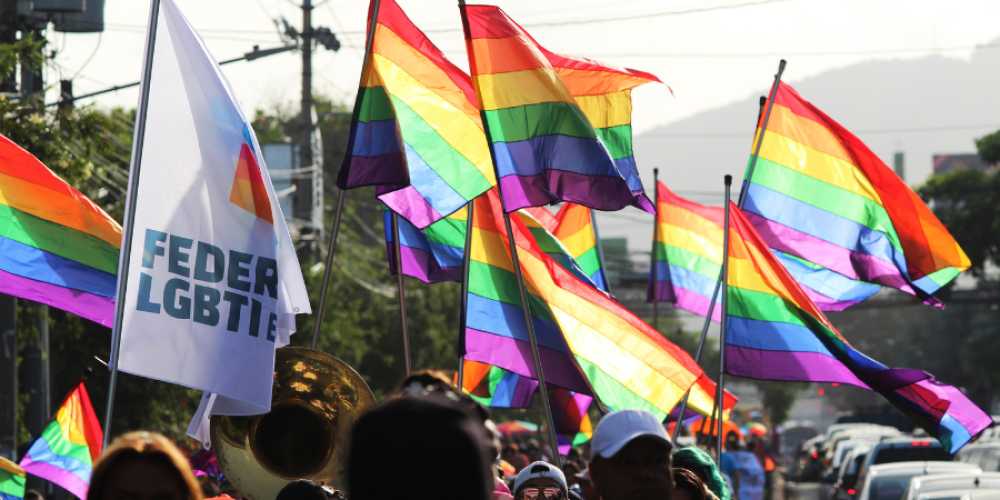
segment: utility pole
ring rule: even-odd
[[[301,121],[299,133],[299,162],[298,169],[310,168],[314,164],[312,139],[313,135],[313,125],[312,110],[313,106],[312,91],[312,45],[314,37],[311,18],[313,8],[311,0],[302,0],[303,19],[300,47],[302,58],[301,104]],[[313,205],[313,185],[312,176],[299,175],[292,179],[296,188],[293,199],[293,217],[302,220],[311,220]],[[312,244],[304,250],[308,257],[312,257],[314,248]]]

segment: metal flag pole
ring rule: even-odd
[[[343,188],[339,193],[328,248],[326,263],[321,288],[320,297],[316,313],[313,333],[311,341],[311,348],[316,350],[320,332],[332,269],[337,240],[347,193]],[[371,52],[380,5],[380,0],[372,0],[370,17],[365,49],[365,56],[361,75],[362,81],[366,76],[371,64]]]
[[[459,363],[458,372],[458,382],[459,390],[462,390],[464,383],[464,357],[466,352],[465,343],[465,337],[468,307],[468,294],[471,260],[471,250],[473,230],[474,210],[475,201],[473,200],[467,204],[467,215],[466,234],[463,258],[463,271],[460,302],[461,304],[458,341],[457,350]]]
[[[654,224],[653,241],[651,255],[652,283],[651,283],[653,299],[652,301],[653,311],[653,328],[658,331],[658,304],[659,298],[658,289],[659,285],[658,278],[658,264],[657,260],[658,254],[658,233],[659,227],[658,214],[654,214]],[[654,178],[654,204],[657,210],[659,209],[658,168],[653,168]]]
[[[700,357],[707,338],[707,335],[713,314],[716,300],[718,296],[723,276],[721,270],[715,286],[701,334],[698,347],[694,359],[697,364],[700,361]],[[760,119],[763,114],[767,100],[766,96],[760,96],[758,117],[755,123],[755,128],[760,123]],[[678,418],[681,419],[686,411],[689,396],[690,392],[688,392],[682,401]],[[678,438],[680,430],[680,420],[678,420],[678,424],[675,428],[673,438],[674,442]],[[714,409],[713,411],[713,419],[714,417]]]
[[[597,222],[595,210],[588,208],[590,214],[595,240],[595,248],[597,252],[598,260],[601,270],[601,274],[606,292],[611,295],[610,281],[609,280],[607,267],[605,263],[604,254],[600,238]]]
[[[391,212],[391,229],[394,239],[393,244],[395,265],[396,269],[401,316],[405,365],[407,375],[411,374],[411,359],[405,298],[404,275],[402,266],[401,249],[401,234],[399,225],[398,214]]]
[[[109,365],[110,375],[107,404],[104,422],[104,436],[102,449],[106,450],[110,441],[114,401],[119,369],[118,365],[122,331],[121,326],[123,320],[132,241],[137,193],[147,118],[150,89],[150,80],[153,67],[153,59],[161,0],[152,0],[149,18],[143,71],[141,76],[139,105],[137,111],[130,170],[117,282],[115,319],[112,332],[112,348]]]
[[[764,134],[766,130],[773,105],[774,99],[778,89],[784,69],[787,62],[783,59],[779,61],[779,66],[772,88],[766,101],[766,110],[751,160],[746,172],[741,189],[738,201],[738,205],[742,210],[748,191],[748,186],[752,177],[762,144]]]
[[[489,121],[484,111],[480,110],[481,118],[485,135],[490,148],[491,158],[497,182],[497,187],[504,219],[509,247],[518,287],[522,309],[531,348],[534,366],[539,384],[538,388],[549,431],[549,440],[556,465],[561,467],[561,460],[558,450],[558,442],[556,438],[554,421],[540,358],[538,345],[529,307],[529,303],[518,256],[516,238],[512,228],[511,218],[506,209],[500,184],[500,174],[489,126]],[[459,0],[459,4],[465,37],[467,42],[467,50],[471,68],[476,68],[474,54],[471,48],[471,34],[466,9],[465,0]]]
[[[730,213],[730,194],[732,175],[725,175],[725,206],[722,273],[723,279],[727,281],[726,285],[722,287],[721,310],[720,349],[720,363],[716,402],[715,406],[719,409],[719,417],[717,421],[718,430],[717,443],[717,465],[721,468],[722,441],[723,443],[722,429],[723,419],[721,418],[723,407],[725,365],[726,335],[727,320],[728,314],[727,308],[728,294],[728,268]]]

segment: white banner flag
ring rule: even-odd
[[[136,200],[132,241],[122,324],[119,370],[216,393],[214,413],[257,414],[269,411],[275,348],[286,344],[295,327],[295,314],[311,312],[300,267],[255,137],[228,81],[200,37],[171,0],[162,0],[155,36],[151,77],[143,83],[150,91],[137,189],[128,195]]]

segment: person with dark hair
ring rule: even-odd
[[[591,480],[589,469],[583,469],[583,471],[577,475],[575,479],[580,488],[579,491],[581,497],[585,500],[601,500],[601,497],[594,486]]]
[[[515,500],[567,500],[568,489],[565,477],[562,471],[553,465],[541,461],[537,461],[532,463],[519,473],[515,481],[513,490]]]
[[[190,468],[187,458],[165,437],[157,433],[138,431],[124,434],[115,440],[105,451],[93,469],[87,500],[117,500],[125,498],[136,500],[203,500],[201,488]]]
[[[598,424],[594,431],[591,443],[593,458],[589,466],[591,480],[603,500],[671,500],[673,491],[673,480],[671,470],[671,454],[672,444],[661,422],[652,414],[642,410],[628,409],[607,414]]]
[[[39,491],[32,489],[28,489],[24,494],[23,500],[44,500],[44,498]]]
[[[453,394],[431,392],[421,396],[400,397],[389,401],[363,415],[353,426],[347,469],[347,493],[352,500],[395,500],[404,498],[410,500],[460,498],[464,500],[486,500],[496,487],[491,468],[495,458],[493,444],[487,436],[481,418],[474,413],[469,405]],[[447,468],[429,476],[419,464]]]
[[[673,500],[706,500],[706,494],[707,490],[705,485],[695,473],[689,470],[675,467],[673,470],[674,490],[673,495]]]
[[[203,497],[206,499],[218,497],[222,494],[221,493],[216,477],[206,474],[201,476],[197,476],[197,479],[200,485]]]
[[[526,445],[525,453],[530,464],[538,461],[543,461],[542,454],[537,440],[531,439]]]
[[[674,451],[672,457],[673,467],[686,469],[696,474],[702,481],[708,490],[709,494],[709,500],[730,500],[731,495],[723,477],[714,460],[708,453],[696,447],[692,446]]]
[[[328,494],[321,485],[311,480],[301,479],[289,483],[278,492],[275,500],[328,500]]]

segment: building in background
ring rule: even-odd
[[[987,165],[977,153],[961,153],[959,154],[937,154],[933,155],[933,170],[934,174],[944,174],[967,169],[974,169],[986,172],[992,173],[1000,169],[1000,165]]]

